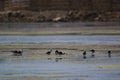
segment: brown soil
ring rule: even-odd
[[[37,12],[33,11],[14,11],[0,12],[0,22],[68,22],[83,21],[100,21],[104,22],[109,21],[120,21],[120,13],[119,11],[113,12],[95,12],[91,11],[93,12],[89,11],[77,11],[79,10],[72,11],[56,10],[57,11],[53,10],[55,11],[49,10],[50,11],[45,10],[47,11],[38,11],[40,12],[36,11]]]

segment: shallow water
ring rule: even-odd
[[[42,59],[27,59],[21,58],[15,59],[9,60],[11,59],[0,59],[0,78],[4,80],[9,77],[12,79],[12,78],[17,77],[22,77],[27,76],[25,77],[34,76],[38,76],[44,78],[39,80],[119,80],[120,78],[120,68],[100,68],[97,66],[111,65],[116,64],[120,64],[119,59],[120,61],[120,58],[118,57],[113,57],[111,58],[105,58],[99,59],[99,60],[95,58],[96,59],[92,59],[80,60],[82,61],[75,59],[64,60],[64,59],[57,62],[53,59],[52,60]]]
[[[50,35],[48,36],[0,36],[0,43],[35,43],[48,42],[53,43],[57,42],[62,43],[73,43],[88,44],[120,44],[120,35],[88,35],[90,36],[84,35]]]
[[[91,58],[83,60],[83,59],[76,58],[68,59],[63,59],[58,61],[57,62],[55,58],[51,60],[45,59],[26,59],[23,57],[12,59],[1,58],[0,61],[0,80],[29,80],[25,78],[28,77],[43,77],[39,79],[36,80],[119,80],[120,78],[120,68],[103,68],[100,66],[109,65],[120,64],[120,57],[111,57],[113,58],[102,57],[105,55],[99,55],[95,57],[97,58],[91,59]],[[37,43],[48,42],[53,43],[57,42],[62,43],[71,43],[90,44],[120,44],[120,35],[89,35],[91,36],[83,35],[56,35],[52,36],[50,35],[48,36],[0,36],[0,43]],[[63,23],[59,25],[60,24],[47,23],[49,24],[44,23],[40,24],[27,24],[29,23],[21,24],[13,24],[9,23],[7,24],[0,24],[1,29],[5,29],[4,28],[6,25],[8,28],[8,30],[12,28],[10,27],[18,27],[20,30],[21,26],[22,28],[26,27],[29,28],[34,29],[33,26],[38,27],[48,27],[48,25],[53,26],[51,27],[70,26],[87,26],[87,27],[99,25],[104,25],[104,23],[100,24],[102,23],[79,23],[73,25],[73,23]],[[107,25],[109,24],[110,26],[109,22]],[[5,54],[3,55],[7,56]],[[2,55],[1,53],[0,56]]]

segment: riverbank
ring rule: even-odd
[[[78,21],[87,22],[95,21],[106,22],[110,21],[111,22],[119,22],[120,20],[120,11],[112,11],[114,12],[108,11],[104,12],[103,10],[103,12],[93,11],[87,11],[71,10],[44,10],[42,11],[6,11],[0,12],[0,22],[74,22]]]
[[[51,23],[47,22],[49,23],[0,23],[0,27],[1,27],[0,31],[0,35],[119,35],[120,33],[120,29],[119,25],[120,26],[119,22],[75,22],[59,23]]]

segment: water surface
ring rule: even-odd
[[[57,43],[55,42],[62,43],[73,43],[88,44],[120,44],[120,35],[50,35],[46,36],[42,35],[44,36],[0,36],[0,43],[42,43],[42,42],[46,43],[44,42],[49,43]]]
[[[44,78],[39,80],[77,80],[75,79],[80,80],[119,80],[120,76],[119,77],[120,69],[120,68],[99,68],[98,66],[110,65],[119,64],[120,64],[119,59],[120,61],[120,58],[118,57],[113,57],[111,58],[105,58],[99,59],[99,60],[95,58],[96,59],[76,60],[78,59],[64,60],[64,59],[60,61],[56,62],[54,59],[50,60],[44,59],[26,59],[22,58],[13,60],[5,59],[0,59],[0,78],[4,80],[6,79],[4,78],[9,78],[10,76],[10,79],[17,77],[25,77],[36,76],[42,77]]]

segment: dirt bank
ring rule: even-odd
[[[33,11],[14,11],[0,12],[0,22],[70,22],[81,21],[85,22],[83,21],[100,21],[104,22],[109,21],[120,21],[120,13],[119,11],[115,12],[95,12],[91,11],[93,12],[89,11],[77,11],[79,10],[71,11],[57,10],[55,11],[49,10],[47,11],[35,11],[37,12]]]

